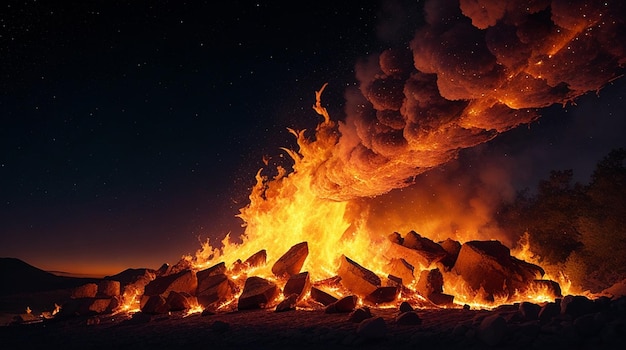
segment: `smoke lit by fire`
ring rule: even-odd
[[[473,239],[498,239],[510,246],[512,239],[498,236],[497,229],[487,227],[492,215],[490,201],[512,195],[513,189],[502,181],[502,169],[491,167],[478,172],[483,184],[477,186],[459,177],[457,189],[439,190],[446,177],[435,174],[415,180],[416,176],[455,161],[460,151],[486,142],[511,129],[538,120],[542,108],[555,104],[567,105],[586,92],[597,91],[619,76],[625,61],[625,24],[622,14],[626,10],[622,1],[515,1],[447,0],[425,2],[424,7],[426,23],[405,46],[394,47],[356,64],[359,87],[346,91],[346,117],[344,121],[334,122],[320,102],[323,89],[318,90],[314,110],[324,118],[311,138],[303,131],[291,130],[298,142],[299,150],[284,150],[295,162],[291,171],[278,167],[278,176],[267,178],[265,169],[260,169],[248,205],[241,209],[240,218],[244,221],[245,231],[240,243],[232,243],[228,235],[218,248],[206,242],[193,259],[197,268],[206,267],[222,261],[228,266],[261,250],[267,250],[267,261],[272,262],[298,242],[308,242],[310,253],[302,269],[309,272],[313,281],[334,276],[342,253],[378,274],[383,275],[390,258],[385,255],[388,235],[394,231],[405,233],[414,229],[437,242],[451,237],[462,242]],[[417,213],[427,199],[435,210],[418,217],[404,218],[397,210],[400,202],[391,191],[412,188],[410,197],[403,197],[402,206],[415,206]],[[271,277],[270,264],[247,272]],[[453,225],[448,219],[458,214]]]

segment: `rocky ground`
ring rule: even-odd
[[[369,309],[372,317],[362,320],[354,317],[355,312],[343,312],[329,313],[324,310],[293,310],[278,312],[269,309],[240,311],[203,315],[198,313],[187,316],[182,312],[154,315],[140,313],[37,319],[33,322],[15,322],[20,316],[4,314],[5,323],[0,328],[3,349],[63,348],[68,349],[106,349],[119,348],[149,349],[198,347],[221,349],[280,349],[287,348],[310,349],[405,349],[427,348],[448,349],[562,349],[621,349],[626,340],[626,298],[589,300],[583,297],[565,297],[564,301],[543,305],[529,303],[502,306],[495,310],[445,309],[419,309],[411,310],[395,308]]]

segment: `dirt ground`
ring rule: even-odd
[[[521,322],[515,319],[519,313],[515,304],[492,310],[436,309],[416,310],[422,324],[402,325],[397,323],[398,309],[371,309],[372,316],[384,319],[384,334],[359,334],[359,323],[350,321],[347,313],[327,313],[323,310],[293,310],[282,312],[271,310],[238,311],[208,315],[194,314],[187,316],[182,312],[158,315],[149,315],[140,313],[52,319],[28,324],[11,324],[0,327],[0,337],[3,349],[61,348],[66,349],[172,349],[176,348],[243,349],[483,349],[558,349],[566,347],[570,349],[618,349],[626,340],[623,318],[610,327],[606,327],[596,332],[582,332],[569,320],[565,319],[545,325],[540,325],[536,322]],[[497,344],[487,344],[483,333],[491,329],[482,330],[478,325],[488,316],[498,315],[507,320],[501,339]]]

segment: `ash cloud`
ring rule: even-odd
[[[315,175],[314,186],[320,196],[336,200],[347,200],[360,197],[374,197],[411,184],[414,177],[456,158],[460,150],[476,146],[520,125],[531,123],[540,117],[540,109],[555,104],[566,105],[585,93],[598,90],[621,75],[626,61],[626,42],[625,5],[619,1],[588,2],[584,1],[535,1],[440,0],[425,2],[424,7],[425,25],[419,28],[411,41],[365,59],[355,65],[360,87],[346,91],[346,120],[339,124],[340,137],[330,157],[320,167]]]

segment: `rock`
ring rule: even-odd
[[[200,284],[200,280],[210,276],[218,275],[222,274],[226,274],[227,270],[224,262],[221,262],[217,264],[203,270],[199,271],[196,273],[198,281],[199,285]]]
[[[110,308],[112,298],[93,298],[95,299],[90,299],[87,306],[88,311],[86,314],[92,313],[101,314],[109,312],[113,311],[112,310],[111,306]]]
[[[214,315],[216,314],[215,311],[208,309],[204,309],[201,314],[201,316],[205,317],[208,316]]]
[[[144,289],[144,295],[150,296],[157,295],[162,295],[166,298],[170,291],[183,292],[190,294],[195,294],[198,286],[198,283],[196,273],[190,270],[184,270],[177,273],[157,278],[146,285]]]
[[[400,313],[411,311],[415,310],[414,309],[410,304],[410,303],[404,301],[400,304],[399,309]]]
[[[383,254],[390,259],[394,258],[401,257],[408,263],[416,269],[421,270],[430,268],[432,264],[436,263],[446,255],[445,251],[441,250],[439,254],[434,254],[428,251],[414,249],[392,242],[387,247],[387,251]]]
[[[342,298],[331,304],[326,307],[326,313],[345,313],[353,311],[357,305],[358,299],[355,295],[351,295]]]
[[[463,244],[460,251],[453,269],[456,273],[460,275],[470,288],[477,291],[481,288],[487,293],[485,300],[492,300],[494,295],[513,295],[515,291],[523,291],[527,290],[531,282],[539,277],[540,270],[537,266],[520,261],[510,256],[510,250],[498,241],[471,241]]]
[[[409,231],[404,237],[402,245],[408,248],[421,252],[425,256],[427,256],[431,263],[427,267],[434,262],[440,261],[442,259],[447,256],[447,252],[437,243],[427,238],[422,236],[414,231]]]
[[[181,311],[190,309],[192,305],[196,303],[195,297],[185,292],[181,292],[171,291],[167,297],[166,302],[170,311]]]
[[[278,277],[291,276],[295,275],[299,273],[308,255],[308,242],[302,242],[293,246],[283,255],[276,262],[272,267],[272,273]]]
[[[387,334],[388,331],[386,323],[382,317],[373,317],[364,320],[360,322],[358,326],[356,331],[357,335],[363,338],[368,339],[377,339],[384,338]]]
[[[121,284],[119,281],[111,280],[103,280],[98,283],[97,295],[103,297],[111,297],[120,296],[121,292]]]
[[[396,244],[402,245],[403,241],[403,239],[400,233],[396,232],[394,232],[388,236],[389,241]]]
[[[192,270],[193,268],[192,262],[190,258],[188,257],[183,257],[174,265],[168,270],[167,275],[177,274],[183,272],[183,271]]]
[[[231,270],[231,274],[238,275],[242,273],[246,273],[250,268],[262,266],[266,264],[267,257],[267,253],[265,249],[262,249],[249,257],[243,262],[239,259],[233,263]]]
[[[418,325],[422,323],[422,321],[417,312],[413,311],[408,311],[406,312],[400,313],[396,318],[395,320],[396,324],[401,325]]]
[[[250,268],[253,267],[257,267],[262,266],[266,264],[267,257],[267,253],[265,249],[262,249],[254,254],[244,261],[244,265],[245,265]]]
[[[98,292],[98,285],[94,283],[87,283],[89,284],[82,285],[73,289],[70,297],[74,299],[85,298],[95,298]]]
[[[311,299],[322,304],[322,305],[327,306],[339,300],[335,297],[321,290],[316,287],[311,287],[310,294]]]
[[[560,307],[560,313],[564,315],[568,315],[575,319],[580,316],[594,312],[594,305],[593,301],[584,296],[579,296],[567,295],[561,300]]]
[[[168,263],[164,263],[160,268],[156,270],[156,275],[159,276],[164,276],[170,273],[171,271],[171,267]]]
[[[241,295],[238,300],[238,310],[255,309],[261,309],[269,306],[269,305],[278,295],[279,291],[275,283],[257,276],[252,276],[247,278]]]
[[[444,266],[446,271],[448,271],[454,266],[462,245],[460,242],[448,238],[444,241],[438,243],[444,250],[446,252],[446,256],[439,261]]]
[[[214,322],[213,322],[210,327],[213,331],[220,334],[225,332],[229,330],[230,328],[230,324],[226,322],[218,320]]]
[[[520,303],[519,308],[519,312],[524,319],[524,320],[531,321],[538,320],[540,311],[541,311],[541,307],[540,305],[525,301],[525,302]]]
[[[501,343],[504,339],[506,335],[508,330],[506,322],[504,318],[498,314],[494,314],[486,317],[482,320],[478,328],[477,332],[479,339],[489,346],[495,346]]]
[[[447,294],[434,292],[436,293],[432,293],[426,298],[429,300],[434,304],[440,306],[452,306],[454,303],[454,297],[455,296]]]
[[[574,320],[573,325],[579,334],[585,337],[589,337],[597,335],[606,323],[606,319],[602,315],[601,313],[589,313],[591,314],[586,314],[579,317]]]
[[[142,303],[141,310],[143,313],[150,314],[161,314],[169,312],[169,307],[168,309],[167,300],[163,296],[159,295],[154,295],[150,296],[145,296],[142,299]],[[143,299],[145,299],[145,302],[143,302]]]
[[[421,271],[418,281],[416,285],[415,290],[421,295],[427,298],[433,293],[443,293],[443,282],[444,284],[443,276],[438,268],[430,270],[425,270]]]
[[[298,295],[296,294],[290,294],[283,300],[277,305],[275,311],[278,312],[282,312],[291,310],[295,310],[296,305],[298,300]]]
[[[344,287],[362,297],[365,297],[375,291],[379,287],[381,286],[381,281],[379,277],[371,271],[358,264],[344,255],[342,255],[340,265],[338,270],[338,274],[341,278],[341,283]]]
[[[302,299],[307,293],[310,289],[310,281],[308,272],[301,272],[301,273],[291,276],[284,286],[283,291],[283,295],[287,296],[292,294],[296,294],[298,301]]]
[[[559,315],[561,310],[560,305],[555,302],[549,302],[544,305],[541,309],[538,316],[539,320],[541,324],[545,324],[547,323],[555,317]]]
[[[399,288],[395,286],[381,286],[383,287],[378,287],[371,293],[365,297],[365,301],[375,305],[387,303],[395,301],[399,293]]]
[[[202,271],[197,274],[198,278],[198,286],[196,292],[198,303],[204,307],[212,306],[211,305],[229,300],[234,297],[236,287],[234,283],[229,279],[227,275],[223,274],[210,275]]]
[[[388,270],[390,276],[394,276],[400,278],[402,282],[401,283],[406,286],[410,285],[414,279],[414,267],[410,264],[403,258],[392,258],[389,263],[386,267]]]
[[[350,313],[348,320],[351,322],[355,323],[359,323],[366,319],[373,317],[369,308],[358,308],[356,309]]]

